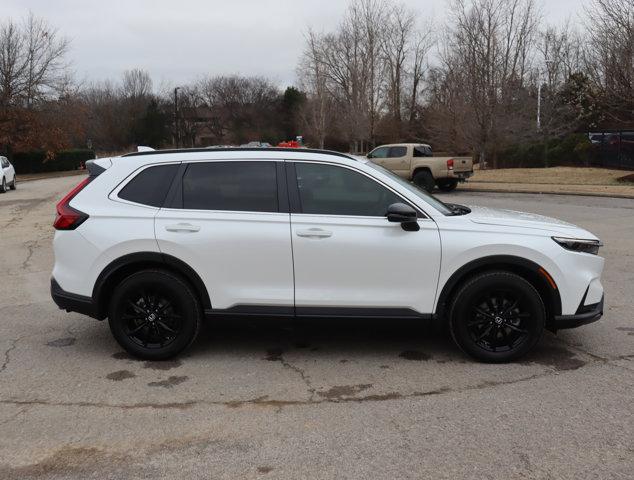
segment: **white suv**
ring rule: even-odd
[[[12,165],[6,157],[0,155],[0,193],[5,193],[8,189],[15,190],[16,188],[17,181],[14,167]]]
[[[60,308],[108,320],[115,339],[131,354],[151,360],[173,357],[194,342],[202,317],[227,316],[345,317],[434,319],[447,322],[455,342],[469,355],[488,362],[508,361],[524,355],[538,342],[543,330],[575,327],[599,319],[603,311],[603,289],[600,278],[605,260],[597,255],[601,242],[588,231],[558,220],[526,213],[445,204],[378,165],[342,154],[318,150],[220,148],[199,150],[143,152],[87,162],[90,175],[58,203],[54,247],[56,260],[51,281],[52,297]]]

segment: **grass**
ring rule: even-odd
[[[521,168],[486,170],[476,170],[470,182],[477,183],[481,182],[488,183],[507,183],[556,185],[625,185],[616,179],[627,175],[632,172],[599,168],[569,167],[554,167],[550,168]]]

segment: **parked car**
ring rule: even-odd
[[[235,316],[403,318],[446,322],[456,343],[468,354],[483,361],[502,362],[519,358],[534,347],[545,329],[571,328],[599,319],[603,311],[603,289],[600,278],[605,260],[597,255],[601,242],[592,233],[562,221],[527,213],[445,204],[418,187],[378,165],[343,154],[318,150],[277,148],[231,149],[141,152],[86,162],[90,175],[58,202],[54,243],[55,261],[51,282],[52,297],[60,308],[102,319],[107,317],[114,337],[130,354],[147,359],[165,359],[178,354],[194,342],[203,318]]]
[[[0,193],[5,193],[8,189],[15,190],[17,185],[17,181],[14,167],[5,156],[0,156]]]
[[[392,144],[379,146],[370,152],[367,157],[376,163],[392,171],[403,178],[411,181],[431,193],[436,185],[441,191],[451,191],[455,189],[459,182],[463,182],[473,175],[473,161],[471,157],[434,157],[431,146],[426,144],[401,143],[403,144]]]

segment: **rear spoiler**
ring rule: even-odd
[[[98,176],[106,170],[113,164],[110,158],[103,158],[99,159],[89,160],[85,162],[86,168],[89,172],[89,176],[94,178]]]

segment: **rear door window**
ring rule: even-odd
[[[275,162],[251,161],[230,161],[228,162],[215,162],[193,163],[188,166],[182,181],[183,199],[183,209],[234,211],[265,212],[278,212],[278,196],[276,167]]]
[[[178,164],[153,166],[143,170],[138,174],[127,184],[121,190],[118,194],[119,198],[133,202],[154,207],[161,207],[164,201],[179,166]]]
[[[396,147],[391,147],[389,148],[388,157],[391,158],[398,158],[406,156],[407,152],[407,147],[405,146],[394,146]]]

